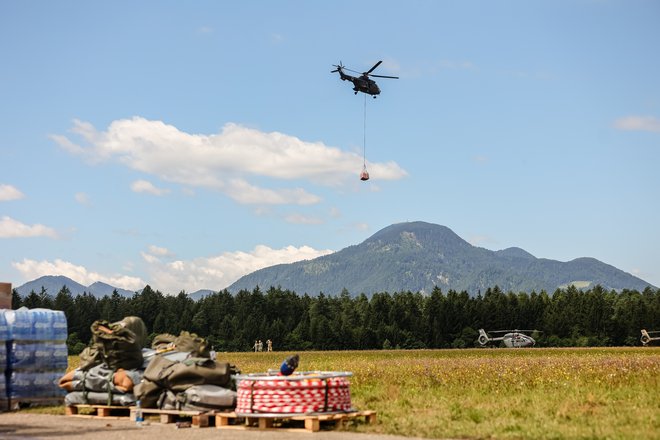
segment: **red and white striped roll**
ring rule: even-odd
[[[301,414],[351,411],[350,384],[346,377],[350,373],[343,373],[315,372],[308,374],[309,378],[303,373],[298,373],[293,377],[254,376],[256,375],[239,377],[240,381],[238,385],[236,414]]]

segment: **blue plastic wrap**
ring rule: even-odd
[[[12,371],[8,376],[8,397],[16,400],[38,398],[62,397],[67,393],[59,387],[58,382],[61,374],[57,372]]]
[[[7,341],[11,339],[11,337],[8,323],[5,314],[6,310],[2,309],[1,311],[0,309],[0,341]]]

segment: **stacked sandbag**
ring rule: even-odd
[[[152,345],[158,354],[153,357],[145,370],[141,383],[135,387],[136,398],[140,400],[143,407],[182,410],[222,410],[235,408],[236,397],[235,384],[232,376],[239,373],[236,367],[226,362],[218,362],[210,358],[207,342],[193,333],[184,332],[177,337],[168,334],[158,335]]]
[[[68,363],[68,352],[66,344],[67,335],[67,324],[66,317],[62,311],[46,309],[28,309],[24,307],[17,310],[2,310],[2,314],[7,323],[8,335],[5,345],[6,366],[5,370],[7,399],[12,402],[37,402],[42,399],[61,398],[63,393],[57,385],[58,378],[66,371]]]
[[[130,316],[112,324],[105,320],[97,320],[91,326],[93,338],[92,344],[83,351],[80,356],[81,363],[79,368],[61,377],[58,385],[69,393],[65,396],[65,405],[70,406],[77,404],[93,404],[130,406],[135,404],[134,386],[140,382],[144,370],[145,358],[143,351],[147,336],[147,329],[141,318]]]

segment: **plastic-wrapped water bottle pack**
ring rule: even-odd
[[[66,317],[62,311],[23,308],[16,310],[0,310],[0,369],[5,371],[6,382],[1,379],[0,395],[19,400],[24,399],[47,398],[63,396],[64,392],[58,386],[58,380],[66,371],[68,360],[66,341],[68,334]]]

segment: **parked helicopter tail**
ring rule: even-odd
[[[645,329],[641,329],[641,333],[642,335],[640,339],[641,343],[645,346],[654,341],[658,341],[660,340],[660,336],[658,337],[652,337],[651,334],[656,334],[660,333],[660,331],[648,331]]]
[[[482,346],[486,346],[490,340],[489,336],[487,334],[484,329],[479,329],[479,336],[477,342]]]

